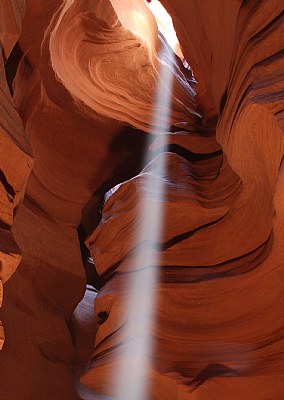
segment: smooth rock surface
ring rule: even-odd
[[[151,317],[156,321],[150,332],[154,345],[149,364],[149,400],[281,400],[284,395],[283,277],[284,269],[283,145],[284,113],[284,6],[280,0],[161,1],[171,15],[185,60],[175,57],[158,31],[156,22],[144,0],[51,0],[45,3],[34,0],[2,0],[0,6],[0,304],[0,354],[0,400],[44,400],[109,399],[115,391],[114,377],[122,365],[122,353]],[[142,311],[148,287],[142,274],[155,268],[159,271],[152,308],[132,330],[127,313],[132,294],[129,284],[134,276],[139,281],[137,315]],[[154,218],[142,216],[141,209],[146,206],[163,212],[163,228],[159,238],[153,241],[147,231],[137,236],[144,222],[151,229]],[[170,112],[156,102],[159,84],[164,97],[169,94]],[[100,287],[98,295],[86,288],[87,281]],[[155,138],[153,132],[169,124],[164,134]],[[142,251],[147,258],[137,263],[136,250]],[[163,69],[171,73],[173,84],[163,78]],[[130,378],[121,383],[127,392],[132,383]],[[96,272],[85,274],[86,264]],[[153,268],[152,255],[159,261]],[[162,171],[158,168],[161,163],[167,167]],[[87,261],[91,253],[94,265]]]

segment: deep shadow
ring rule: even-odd
[[[82,261],[85,269],[86,277],[87,284],[92,286],[97,290],[98,290],[103,286],[104,282],[97,272],[95,265],[91,262],[90,263],[90,258],[91,256],[89,250],[86,246],[84,242],[85,242],[86,237],[83,226],[79,224],[78,231],[78,235],[80,244],[80,248],[82,257]]]
[[[6,78],[11,95],[13,96],[13,82],[17,72],[18,66],[23,55],[23,53],[18,43],[17,43],[13,49],[5,65]],[[25,60],[26,64],[27,63],[29,61]]]
[[[193,386],[198,387],[208,380],[209,379],[216,377],[224,376],[229,377],[234,377],[238,376],[238,373],[233,369],[223,364],[215,363],[217,364],[209,364],[190,382],[190,386]]]

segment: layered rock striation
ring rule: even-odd
[[[197,101],[204,113],[203,123],[198,129],[201,143],[209,140],[204,133],[216,123],[216,138],[223,150],[223,155],[209,154],[202,160],[194,153],[195,137],[188,133],[168,135],[170,144],[183,143],[160,157],[167,157],[167,170],[164,177],[156,177],[165,181],[166,198],[161,204],[165,214],[164,228],[159,251],[160,281],[157,285],[157,303],[155,313],[156,324],[152,333],[156,344],[153,365],[151,398],[166,398],[189,399],[211,398],[258,399],[276,398],[283,394],[281,357],[283,341],[281,311],[282,264],[281,247],[281,205],[275,202],[281,191],[281,163],[283,155],[282,127],[283,99],[280,78],[283,74],[283,62],[281,34],[283,27],[283,7],[275,2],[272,13],[267,12],[272,5],[265,2],[221,2],[213,11],[210,3],[201,5],[165,2],[173,18],[185,56],[193,68],[197,79]],[[99,326],[93,358],[93,370],[88,370],[82,379],[90,386],[108,393],[112,392],[109,380],[104,381],[104,376],[113,376],[120,361],[119,355],[129,339],[122,328],[128,319],[118,319],[117,314],[124,315],[128,299],[127,284],[130,275],[152,266],[145,263],[135,272],[134,248],[140,247],[144,253],[158,251],[154,243],[147,242],[147,237],[135,240],[141,205],[154,199],[155,186],[145,189],[147,168],[155,175],[155,159],[140,175],[122,184],[106,203],[101,223],[87,241],[97,269],[107,282],[97,298],[99,316],[103,309],[109,318]],[[259,389],[262,378],[267,384]],[[180,147],[186,148],[192,152],[181,151]],[[141,291],[147,292],[141,281]]]
[[[0,173],[0,203],[1,207],[0,212],[0,308],[3,301],[3,284],[6,283],[13,274],[20,263],[21,257],[21,252],[14,239],[11,229],[15,212],[23,197],[25,189],[26,182],[32,167],[33,161],[31,148],[28,140],[25,135],[22,122],[14,106],[6,79],[4,63],[10,55],[11,51],[19,37],[21,29],[21,23],[25,9],[25,2],[3,1],[0,6],[1,15],[0,36],[0,146],[1,150]],[[4,334],[2,323],[0,323],[0,348],[2,348],[4,341]]]
[[[134,275],[138,280],[146,270],[158,270],[151,316],[155,322],[150,331],[154,344],[149,367],[150,399],[186,399],[279,400],[284,394],[283,331],[283,171],[284,59],[283,52],[284,6],[277,0],[262,1],[218,0],[213,3],[207,1],[161,0],[172,17],[182,51],[193,72],[184,68],[181,60],[172,54],[144,1],[123,0],[91,1],[52,0],[41,4],[34,0],[4,0],[0,6],[0,278],[1,319],[6,330],[0,329],[1,400],[104,398],[114,394],[114,376],[122,366],[121,354],[133,338],[127,312],[132,293],[129,285]],[[150,231],[153,221],[140,212],[145,206],[163,210],[162,234],[154,241],[145,231],[138,235],[145,218]],[[98,295],[87,290],[84,263],[95,269],[101,288]],[[172,104],[170,112],[157,102],[157,85]],[[94,265],[81,252],[84,240],[89,249]],[[162,68],[172,72],[173,82],[163,79]],[[153,134],[167,124],[170,129],[155,139]],[[140,279],[139,294],[147,293],[146,282]],[[137,249],[148,257],[137,263]],[[148,314],[139,324],[147,323]]]

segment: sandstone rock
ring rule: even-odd
[[[225,154],[223,165],[214,179],[206,181],[207,164],[199,186],[190,182],[192,171],[200,178],[192,166],[179,168],[189,181],[179,180],[178,156],[168,155],[168,172],[164,178],[166,187],[165,226],[161,241],[162,251],[159,257],[160,283],[157,287],[156,328],[153,332],[156,345],[153,365],[151,398],[199,399],[204,397],[217,398],[277,398],[283,394],[284,389],[278,374],[282,375],[283,366],[277,355],[281,353],[282,336],[280,332],[283,324],[276,303],[281,302],[283,260],[278,245],[281,240],[279,212],[275,220],[275,193],[280,193],[279,170],[283,155],[282,132],[283,97],[280,92],[283,64],[281,35],[283,24],[283,6],[275,2],[272,14],[268,11],[272,5],[265,2],[221,2],[212,9],[213,5],[164,1],[173,18],[185,57],[190,63],[198,80],[197,91],[198,104],[204,112],[207,123],[210,127],[218,115],[216,136]],[[107,283],[98,296],[100,310],[107,310],[108,320],[99,328],[93,360],[93,371],[88,370],[81,380],[90,386],[106,393],[113,392],[104,376],[113,376],[121,361],[118,356],[127,344],[126,332],[121,329],[128,320],[116,317],[125,314],[127,299],[127,283],[130,276],[151,265],[139,265],[135,272],[134,248],[141,247],[143,252],[157,252],[157,248],[144,237],[135,243],[135,224],[140,225],[137,202],[145,203],[153,198],[155,185],[145,189],[146,182],[142,175],[122,184],[105,205],[101,223],[88,240],[97,270],[106,277]],[[224,208],[214,224],[194,224],[192,217],[213,216],[217,209],[209,194]],[[170,144],[178,143],[190,150],[195,146],[194,139],[168,134]],[[225,178],[220,186],[227,195],[229,209],[225,209],[226,199],[217,195],[218,179]],[[259,390],[261,376],[268,385],[264,390]],[[193,199],[207,210],[197,211]],[[181,187],[191,199],[183,200]],[[160,147],[158,143],[152,145],[153,151]],[[109,307],[109,295],[113,299]],[[93,379],[96,373],[100,380]],[[206,190],[206,182],[211,189]]]
[[[1,151],[0,172],[0,283],[1,287],[0,300],[1,307],[3,296],[3,285],[11,276],[15,271],[21,259],[21,253],[15,241],[11,232],[11,227],[13,223],[13,215],[24,195],[25,185],[32,166],[32,158],[30,145],[25,135],[21,119],[16,111],[7,85],[4,64],[4,58],[8,57],[20,34],[21,28],[21,23],[25,8],[25,1],[7,1],[1,2],[0,9],[0,48],[1,52],[0,57],[0,147]],[[4,340],[3,328],[1,323],[0,334],[0,350],[3,346]]]
[[[157,29],[154,17],[143,1],[130,1],[122,2],[109,0],[105,2],[66,2],[62,8],[54,18],[47,34],[51,63],[57,77],[67,89],[82,112],[94,118],[97,114],[115,119],[147,131],[153,131],[153,121],[159,126],[164,126],[163,118],[167,115],[162,104],[155,104],[155,92],[153,88],[157,86],[161,64],[168,62],[166,54],[158,54],[161,45],[158,40]],[[167,65],[173,70],[174,78],[174,84],[172,100],[172,122],[179,122],[185,119],[192,124],[198,121],[198,114],[195,107],[194,91],[176,65]],[[169,82],[160,82],[165,92],[170,91]],[[76,79],[79,73],[80,80]]]
[[[5,330],[5,343],[0,355],[1,381],[0,398],[4,400],[65,400],[105,398],[114,394],[114,378],[123,363],[122,352],[153,317],[156,322],[150,331],[155,344],[149,365],[150,377],[141,376],[150,386],[150,399],[277,400],[283,398],[283,217],[283,111],[284,107],[283,6],[279,0],[259,1],[222,0],[210,1],[161,0],[172,16],[182,52],[192,70],[183,69],[181,60],[170,53],[145,2],[141,0],[51,0],[47,2],[3,0],[0,5],[0,294],[1,316]],[[93,295],[85,291],[86,279],[77,229],[89,248],[102,286],[93,306]],[[145,229],[138,237],[142,223],[152,226],[153,219],[140,213],[144,206],[163,212],[163,227],[160,237],[154,240]],[[153,295],[155,305],[145,313],[142,307],[148,287],[144,273],[153,270],[153,255],[157,259],[158,281]],[[137,315],[144,314],[134,327],[128,315],[132,294],[129,284],[134,277],[139,283],[138,292],[141,302],[135,305]],[[170,93],[171,111],[168,116],[164,105],[157,105],[156,90],[159,84],[164,95]],[[167,125],[169,130],[155,139],[152,134]],[[163,77],[162,70],[172,71],[173,83]],[[137,262],[136,251],[141,250],[146,258]],[[0,322],[0,348],[4,341],[3,327]],[[132,386],[131,377],[123,382],[126,390]],[[12,98],[6,81],[5,68],[12,93]],[[145,150],[152,157],[145,162]],[[168,166],[161,172],[160,164]]]
[[[21,33],[22,20],[24,16],[26,7],[26,0],[3,0],[0,5],[0,13],[1,17],[0,24],[0,41],[3,47],[4,55],[7,60],[11,52]]]

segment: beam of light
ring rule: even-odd
[[[152,0],[149,4],[148,6],[154,15],[156,19],[158,26],[159,30],[164,36],[168,42],[170,46],[174,49],[178,42],[177,36],[173,26],[172,19],[162,5],[158,0]]]
[[[154,15],[156,19],[159,31],[161,32],[175,53],[182,59],[184,58],[182,53],[178,39],[174,28],[172,19],[163,6],[158,0],[152,0],[148,5],[148,6]]]
[[[148,252],[144,249],[136,250],[129,285],[126,289],[128,298],[126,314],[128,319],[122,336],[126,339],[122,342],[118,361],[119,369],[116,373],[112,396],[116,399],[123,400],[148,400],[149,396],[151,372],[151,360],[153,352],[153,341],[152,336],[155,321],[153,317],[156,304],[155,294],[157,290],[159,277],[159,247],[157,244],[154,250]],[[142,202],[140,213],[142,217],[135,243],[141,244],[145,239],[150,245],[160,243],[163,225],[163,204],[165,196],[165,190],[162,178],[165,174],[166,167],[165,162],[165,157],[161,156],[155,160],[155,174],[146,171],[144,186],[139,190],[145,190],[145,194],[141,193]],[[170,120],[172,88],[174,55],[165,42],[159,56],[161,60],[160,80],[158,84],[155,105],[155,110],[163,110],[164,115],[155,115],[152,122],[153,134],[164,136],[164,142],[161,146],[165,151],[166,141],[164,133],[169,130]],[[145,157],[145,164],[151,161],[148,153]],[[143,202],[143,198],[149,198],[150,191],[152,200]],[[163,127],[159,125],[161,120],[165,122]],[[165,81],[170,89],[165,90]]]

